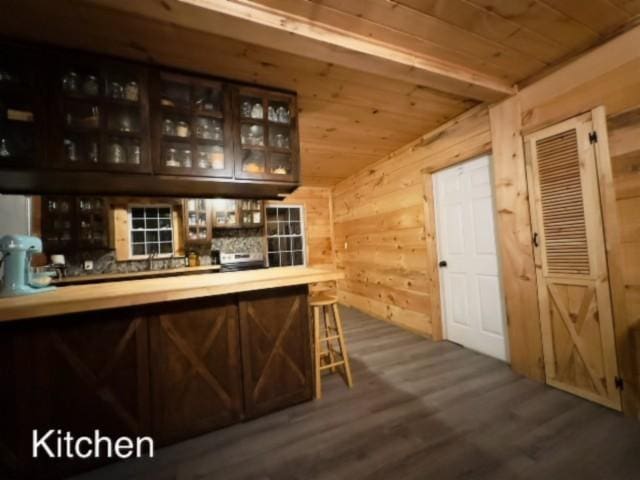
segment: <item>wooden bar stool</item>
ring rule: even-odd
[[[314,326],[314,339],[316,398],[322,398],[321,384],[322,371],[329,370],[336,373],[338,367],[342,367],[340,372],[349,388],[352,388],[352,378],[340,314],[338,308],[337,297],[324,292],[311,295],[309,303],[313,310]],[[333,346],[337,342],[337,349]]]

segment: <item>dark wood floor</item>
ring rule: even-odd
[[[306,403],[245,424],[238,425],[158,451],[153,461],[141,460],[117,464],[77,477],[85,480],[118,479],[188,480],[195,479],[349,479],[567,479],[640,479],[640,423],[596,405],[516,375],[505,364],[447,342],[434,343],[349,309],[342,309],[355,384],[349,391],[336,374],[324,380],[324,400]]]

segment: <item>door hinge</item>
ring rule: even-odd
[[[615,385],[616,389],[620,390],[624,390],[624,381],[621,377],[617,376],[616,376],[614,380]]]
[[[589,134],[589,138],[590,144],[593,144],[598,142],[598,138],[597,133],[596,131],[591,131]]]

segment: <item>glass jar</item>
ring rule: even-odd
[[[88,153],[88,157],[90,162],[93,163],[98,163],[99,159],[99,155],[98,146],[97,142],[93,141],[95,142],[91,142]]]
[[[258,119],[262,119],[264,113],[262,104],[259,103],[255,103],[252,108],[251,111],[251,118]]]
[[[176,134],[176,130],[175,125],[172,119],[169,118],[165,118],[163,122],[163,134],[166,135],[171,136],[175,136]]]
[[[223,139],[223,131],[221,126],[217,121],[213,127],[212,138],[215,141],[222,141]]]
[[[278,122],[278,117],[276,111],[272,105],[269,105],[268,108],[268,120],[272,122]]]
[[[224,169],[224,149],[220,146],[214,146],[210,155],[210,160],[211,168],[215,170],[220,170]]]
[[[116,81],[112,81],[110,85],[110,93],[112,98],[115,99],[123,99],[124,97],[124,90],[122,84]]]
[[[290,118],[290,114],[288,109],[287,109],[283,106],[281,106],[276,110],[278,122],[285,123],[289,123]]]
[[[200,151],[198,154],[198,160],[197,167],[203,169],[207,169],[211,168],[211,165],[209,161],[208,154],[206,151]]]
[[[109,159],[110,163],[117,164],[121,164],[125,163],[125,150],[121,144],[115,142],[110,145],[110,152]]]
[[[1,138],[3,139],[0,139],[0,157],[4,157],[5,158],[10,156],[11,155],[7,145],[7,142],[5,138]]]
[[[129,146],[129,150],[128,159],[130,164],[139,165],[141,162],[141,149],[139,145],[133,145]]]
[[[71,162],[75,162],[78,160],[77,155],[76,143],[73,140],[69,139],[64,139],[64,144],[65,156],[67,160]]]
[[[132,122],[131,117],[127,114],[122,114],[120,118],[120,131],[125,132],[131,132],[132,130]]]
[[[74,71],[69,71],[63,76],[62,81],[62,87],[66,92],[75,93],[78,91],[79,83],[78,78],[78,74]]]
[[[196,137],[204,139],[213,139],[213,132],[211,126],[211,122],[205,119],[199,119],[196,125]]]
[[[174,148],[170,148],[166,150],[166,152],[165,165],[169,167],[180,167],[180,164],[177,160],[177,150]]]
[[[187,149],[186,149],[182,151],[181,156],[181,163],[183,168],[192,168],[192,154],[191,150]]]
[[[97,77],[94,75],[89,75],[85,78],[82,89],[84,94],[90,96],[97,96],[98,94],[99,86]]]
[[[137,102],[139,97],[139,88],[137,82],[131,81],[126,84],[124,91],[124,98],[129,101]]]
[[[176,136],[184,138],[188,137],[190,133],[189,131],[189,127],[187,123],[187,122],[181,120],[177,122],[175,132]]]
[[[252,107],[250,102],[245,100],[242,104],[241,109],[241,113],[243,117],[249,118],[251,117]]]

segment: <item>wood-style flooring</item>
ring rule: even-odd
[[[615,412],[514,374],[505,364],[447,342],[434,343],[351,309],[342,309],[355,386],[349,391],[337,374],[324,378],[324,399],[303,404],[253,421],[228,428],[157,451],[156,458],[119,463],[76,477],[83,480],[144,479],[162,480],[221,479],[278,479],[382,479],[535,479],[590,480],[640,479],[640,423]]]

